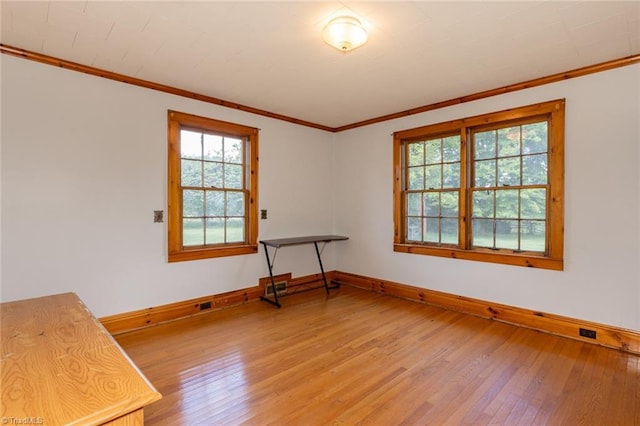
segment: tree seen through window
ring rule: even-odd
[[[396,251],[555,269],[563,269],[564,100],[558,100],[401,131],[394,134],[394,247]]]

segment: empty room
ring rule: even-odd
[[[326,425],[640,425],[640,1],[368,1],[0,1],[0,219],[1,395],[0,420],[3,424],[86,425]]]

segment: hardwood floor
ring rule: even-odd
[[[475,317],[343,286],[328,298],[319,290],[283,298],[283,309],[256,302],[117,336],[117,340],[164,397],[145,409],[146,425],[282,424],[307,425],[341,424],[402,425],[419,424],[461,424],[640,425],[640,356]]]

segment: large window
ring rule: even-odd
[[[394,193],[395,251],[484,261],[559,270],[563,269],[564,100],[548,102],[394,133]]]
[[[169,153],[169,262],[252,253],[257,252],[257,165],[258,131],[254,128],[177,112],[169,111],[168,117]]]

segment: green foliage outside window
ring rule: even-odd
[[[547,121],[539,122],[481,131],[471,133],[473,144],[472,154],[473,176],[471,188],[472,218],[472,244],[479,247],[512,249],[544,252],[548,170]],[[411,241],[442,244],[458,244],[459,190],[461,173],[460,164],[461,140],[459,134],[445,137],[410,142],[407,147],[408,191],[406,195],[407,239]]]
[[[181,143],[181,179],[183,191],[183,246],[215,244],[244,241],[244,226],[245,206],[243,186],[243,140],[182,129],[180,133]]]
[[[394,251],[459,259],[465,259],[558,270],[563,270],[564,243],[564,136],[565,100],[552,101],[438,123],[394,133],[394,181],[393,185]]]

